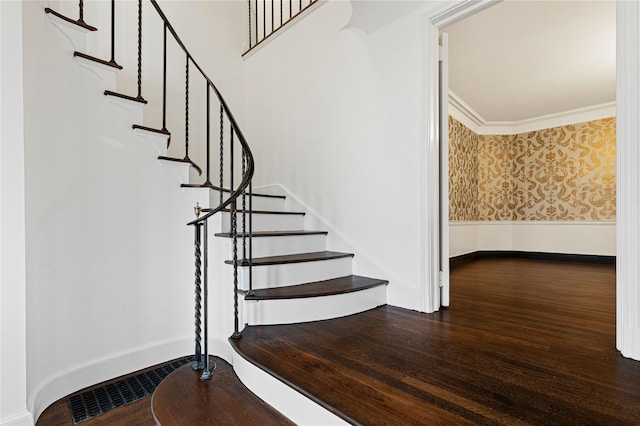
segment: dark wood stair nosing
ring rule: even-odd
[[[235,339],[231,336],[228,340],[235,352],[244,359],[251,364],[273,377],[292,389],[293,389],[305,396],[330,412],[334,414],[348,423],[354,425],[360,424],[334,407],[303,388],[288,380],[271,369],[265,366],[253,358],[243,352],[239,345],[243,339]]]
[[[182,184],[181,187],[186,188],[206,188],[215,191],[220,191],[220,188],[212,184],[195,184],[190,183],[186,184]],[[287,197],[283,195],[252,193],[250,194],[248,193],[245,195],[250,196],[273,198],[285,199]],[[222,192],[230,193],[231,191],[227,188],[222,188]]]
[[[108,61],[77,51],[75,51],[73,55],[74,57],[78,57],[94,62],[114,68],[120,70],[124,69],[123,68],[122,66],[113,61]]]
[[[253,238],[268,237],[283,237],[298,236],[321,235],[327,235],[329,231],[315,231],[295,230],[290,231],[255,231],[251,234]],[[229,232],[222,232],[214,234],[216,237],[227,238],[232,238],[232,234]],[[241,231],[235,234],[238,238],[242,238],[244,234]],[[247,232],[246,234],[247,238],[249,235]]]
[[[283,211],[261,210],[253,210],[252,212],[253,214],[274,215],[298,215],[303,216],[307,213],[303,212],[293,211]],[[208,212],[214,209],[208,208],[203,208],[201,212]],[[232,211],[229,209],[224,209],[220,212],[229,213]],[[244,210],[238,208],[237,213],[239,214],[243,214]],[[248,209],[246,212],[249,213]]]
[[[331,260],[341,259],[350,257],[353,258],[355,254],[349,253],[327,251],[322,251],[320,252],[298,253],[294,254],[264,257],[258,258],[253,258],[251,265],[255,267],[264,266],[279,265],[311,262]],[[237,264],[240,267],[246,267],[250,266],[249,260],[244,259],[238,259]],[[234,264],[234,260],[226,260],[224,264],[232,265]]]
[[[45,8],[45,13],[54,15],[56,17],[69,23],[76,25],[89,31],[97,31],[97,28],[90,25],[83,21],[79,20],[75,20],[65,16],[54,10],[48,7]]]
[[[260,289],[255,289],[251,294],[243,290],[244,300],[253,300],[257,301],[266,300],[282,300],[329,296],[351,293],[389,284],[388,280],[377,279],[355,275],[348,276],[325,280],[288,286]],[[328,290],[321,287],[333,287],[335,288]],[[361,284],[356,282],[361,280]]]
[[[157,129],[141,125],[134,124],[133,126],[132,124],[132,129],[136,129],[164,135],[170,136],[172,134],[166,129]]]
[[[144,98],[140,97],[135,97],[108,90],[105,90],[104,93],[105,96],[111,96],[143,104],[147,104],[148,102]]]

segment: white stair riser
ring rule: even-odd
[[[254,213],[252,220],[252,229],[254,232],[265,231],[277,231],[300,230],[304,229],[304,215],[290,215]],[[231,213],[222,213],[222,227],[221,232],[229,232],[231,228]],[[237,226],[238,232],[242,232],[244,218],[241,212],[237,214]],[[249,220],[247,215],[247,222],[246,229],[248,233]]]
[[[243,322],[252,325],[262,325],[296,323],[330,319],[350,315],[368,310],[386,304],[386,286],[382,285],[368,289],[349,293],[328,296],[277,300],[245,301],[243,312],[245,316]]]
[[[274,197],[253,196],[252,199],[252,210],[285,211],[285,202],[284,198]],[[215,206],[219,205],[220,200],[218,191],[210,190],[210,195],[211,205]],[[242,197],[237,199],[237,209],[241,210],[243,206],[242,201]],[[246,196],[245,200],[245,204],[247,211],[249,208],[250,197]],[[229,194],[225,192],[223,195],[225,200],[227,199]]]
[[[349,425],[345,421],[310,399],[260,368],[248,361],[232,349],[232,358],[234,372],[247,388],[296,424],[309,426],[340,425]]]
[[[301,235],[289,236],[267,237],[257,237],[253,238],[253,249],[252,253],[254,258],[302,253],[318,252],[326,250],[326,234],[317,234],[315,235]],[[230,256],[232,252],[232,239],[226,237],[223,239],[228,241],[228,252]],[[238,238],[238,245],[239,257],[242,257],[242,239]]]
[[[351,275],[352,273],[352,258],[350,257],[336,259],[294,263],[275,265],[253,266],[253,289],[270,288],[293,285],[330,279]],[[249,273],[248,268],[244,267],[239,268],[239,288],[245,290],[249,290]]]

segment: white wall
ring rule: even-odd
[[[25,177],[23,119],[22,38],[22,4],[17,1],[2,1],[0,5],[0,314],[0,369],[1,373],[0,394],[0,425],[33,425],[33,415],[27,410],[26,363],[26,295],[25,284],[26,280],[25,257],[25,206],[24,191]]]
[[[244,66],[246,133],[256,156],[256,185],[280,184],[305,203],[331,230],[328,242],[329,249],[355,252],[354,273],[390,279],[389,303],[420,310],[420,264],[424,262],[420,249],[420,198],[420,152],[424,120],[421,89],[424,77],[423,12],[415,12],[386,25],[375,25],[377,30],[369,34],[353,26],[344,28],[351,18],[351,5],[345,1],[326,1],[276,38],[246,57]]]
[[[80,66],[72,58],[73,49],[84,50],[82,36],[75,45],[50,23],[43,10],[49,2],[22,2],[24,33],[24,81],[26,231],[27,391],[29,408],[36,418],[48,404],[65,395],[86,386],[193,351],[193,230],[185,225],[192,218],[195,201],[206,206],[206,191],[181,191],[179,173],[160,165],[156,157],[163,154],[163,143],[157,144],[133,135],[131,124],[143,122],[142,110],[113,103],[101,93],[106,89],[115,90],[115,77],[101,76]],[[211,310],[216,327],[210,341],[214,349],[225,346],[232,327],[231,289],[220,289],[219,306],[212,302]],[[226,4],[193,2],[184,10],[171,5],[183,26],[189,20],[188,13],[203,13],[192,21],[206,21],[208,14],[220,13],[215,19],[223,22]],[[192,52],[216,56],[216,46],[233,46],[234,34],[215,43],[210,33],[203,31]],[[230,103],[241,105],[237,81],[232,91],[237,95]],[[155,71],[157,79],[162,61],[157,61]],[[127,84],[119,77],[118,84]]]
[[[500,222],[450,222],[450,257],[457,256],[478,251],[517,251],[612,256],[616,256],[616,222],[562,222],[530,221],[526,222],[514,221],[502,221]]]

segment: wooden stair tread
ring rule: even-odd
[[[257,210],[253,209],[253,214],[261,214],[284,215],[305,215],[305,212],[291,211],[283,211],[261,210]],[[205,212],[211,211],[214,209],[207,208],[203,208],[202,211]],[[223,209],[222,212],[228,213],[232,210],[228,209]],[[242,209],[238,209],[236,213],[241,214],[244,212]],[[249,212],[247,209],[247,213]]]
[[[134,129],[144,130],[144,131],[165,135],[169,136],[172,134],[166,129],[158,129],[140,125],[133,124],[132,127]]]
[[[81,52],[75,51],[73,55],[75,57],[77,57],[104,65],[120,70],[124,68],[123,67],[115,62],[111,61],[107,61],[90,55],[85,54]]]
[[[260,237],[281,237],[292,236],[315,235],[326,235],[329,233],[326,231],[315,231],[295,230],[290,231],[256,231],[252,233],[253,238]],[[231,238],[232,234],[228,232],[223,233],[216,233],[215,236],[220,237],[227,238]],[[243,234],[242,232],[236,233],[238,238],[242,238]],[[248,237],[248,233],[245,235]]]
[[[231,424],[256,425],[292,425],[293,423],[246,388],[238,378],[230,364],[218,357],[212,357],[217,365],[210,380],[200,382],[201,371],[194,371],[190,364],[178,368],[163,380],[158,387],[153,396],[151,409],[156,423],[168,426],[174,425]]]
[[[187,184],[182,184],[181,187],[186,188],[207,188],[216,191],[220,191],[220,187],[214,185],[210,183],[196,184],[189,183]],[[248,196],[252,195],[253,196],[284,199],[287,198],[283,195],[266,194],[254,193],[250,194],[249,193],[245,194]],[[222,192],[228,193],[232,192],[227,188],[222,188]],[[241,197],[239,197],[237,201],[241,202]]]
[[[147,102],[144,98],[140,97],[135,97],[116,92],[111,91],[109,90],[105,90],[104,93],[105,96],[111,96],[143,104],[147,104]]]
[[[86,30],[91,31],[97,31],[97,28],[90,25],[83,21],[79,20],[75,20],[67,17],[59,13],[49,7],[45,8],[45,13],[50,14],[58,18],[67,22],[78,26]]]
[[[387,285],[389,281],[353,275],[338,278],[295,285],[291,286],[254,290],[252,294],[247,294],[244,300],[266,300],[287,299],[315,297],[335,295],[353,292],[367,289],[382,285]]]
[[[329,260],[353,257],[354,255],[350,253],[346,253],[327,251],[320,252],[300,253],[286,255],[274,256],[257,258],[253,258],[252,265],[255,266],[261,266],[296,263]],[[248,260],[238,260],[238,266],[249,266]],[[234,261],[228,260],[224,263],[232,265]]]

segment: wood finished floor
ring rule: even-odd
[[[248,327],[238,345],[244,353],[309,394],[330,404],[352,422],[370,425],[387,424],[530,424],[541,425],[594,424],[599,425],[640,424],[640,362],[623,359],[615,349],[615,266],[516,259],[483,259],[464,264],[452,270],[451,308],[432,314],[423,314],[392,307],[384,307],[341,319],[294,325]],[[124,425],[153,425],[148,398],[81,424],[88,426],[107,424]],[[70,421],[49,421],[44,413],[37,425],[71,425]]]
[[[483,259],[459,266],[451,274],[451,307],[434,314],[423,314],[387,306],[342,319],[294,325],[248,327],[237,346],[244,354],[309,395],[336,409],[350,422],[369,425],[386,424],[529,424],[538,425],[599,424],[640,424],[640,363],[625,359],[615,351],[615,266],[517,259]]]

